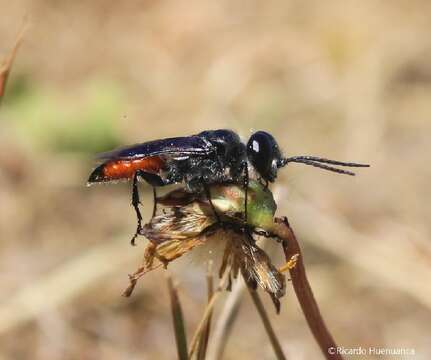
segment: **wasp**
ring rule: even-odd
[[[247,192],[249,179],[249,167],[253,169],[257,179],[267,186],[276,180],[279,169],[290,163],[301,163],[341,174],[354,175],[351,171],[336,167],[366,167],[370,165],[338,161],[312,156],[302,156],[284,157],[274,137],[266,131],[259,131],[252,134],[247,143],[242,142],[239,136],[234,131],[225,129],[203,131],[195,135],[154,140],[116,150],[99,155],[100,164],[91,173],[88,180],[88,184],[126,180],[132,180],[132,205],[135,210],[137,218],[137,227],[131,241],[133,245],[137,236],[142,233],[142,217],[139,207],[140,201],[138,189],[138,181],[142,179],[153,187],[154,202],[153,209],[153,216],[156,210],[156,188],[173,184],[183,183],[187,191],[193,193],[205,193],[219,222],[220,218],[211,202],[210,185],[217,184],[241,184]],[[245,203],[244,221],[247,225],[247,203]]]

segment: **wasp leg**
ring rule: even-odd
[[[260,236],[267,238],[275,239],[277,242],[281,242],[281,240],[278,235],[275,234],[264,230],[262,229],[252,229],[252,233],[257,235]]]
[[[213,203],[212,204],[211,195],[210,189],[206,183],[202,180],[201,182],[202,184],[207,198],[218,223],[220,223],[221,225],[222,222],[219,215],[216,210]]]
[[[138,176],[139,176],[138,172],[135,172],[133,179],[132,186],[132,205],[135,210],[137,218],[137,227],[135,233],[132,238],[131,241],[131,245],[135,246],[135,240],[140,232],[141,232],[142,226],[142,216],[140,211],[139,208],[140,201],[138,187]]]
[[[248,194],[249,178],[249,174],[247,161],[245,161],[243,167],[244,165],[244,184],[243,182],[245,192],[244,205],[244,225],[247,226],[247,214],[248,198]]]
[[[157,194],[156,189],[157,188],[153,187],[153,209],[152,216],[153,218],[156,214],[157,210]]]
[[[146,171],[138,170],[135,174],[136,179],[140,177],[145,180],[148,184],[152,186],[153,190],[153,200],[154,198],[152,218],[154,217],[157,211],[157,198],[156,187],[165,185],[162,179],[158,175],[145,172]],[[139,221],[140,212],[138,216],[139,209],[137,210],[138,222],[138,226],[137,231],[132,239],[133,243],[137,235],[142,235],[142,228]],[[137,190],[137,183],[136,186],[136,190],[137,202],[138,200],[137,206],[140,202]],[[136,211],[135,204],[134,206]],[[135,182],[135,177],[134,180]]]

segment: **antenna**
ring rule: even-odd
[[[285,158],[280,161],[278,165],[279,168],[285,166],[290,162],[302,163],[308,165],[309,165],[337,173],[349,175],[354,176],[355,174],[354,172],[327,165],[326,164],[341,166],[346,167],[371,167],[367,164],[363,164],[348,162],[344,162],[333,160],[312,156],[295,156],[293,157]]]

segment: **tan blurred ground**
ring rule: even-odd
[[[171,359],[176,355],[163,270],[149,274],[140,284],[131,300],[120,297],[129,273],[140,263],[144,241],[134,248],[127,243],[135,225],[127,184],[85,188],[94,153],[114,146],[164,137],[190,134],[209,128],[232,128],[247,138],[253,129],[272,131],[287,154],[315,154],[337,159],[372,163],[354,179],[294,164],[283,171],[275,191],[279,199],[279,215],[287,214],[303,246],[309,274],[325,320],[340,345],[347,347],[415,348],[415,359],[431,359],[431,288],[428,281],[431,268],[430,215],[431,146],[431,2],[423,0],[363,1],[132,1],[0,1],[0,55],[6,56],[26,14],[31,25],[18,55],[0,113],[0,359]],[[320,357],[291,289],[283,301],[280,317],[266,304],[289,359],[315,359]],[[225,353],[225,359],[273,359],[273,351],[247,296]],[[206,297],[204,270],[185,259],[175,270],[190,334],[198,322]],[[150,194],[146,186],[144,204],[150,204]]]

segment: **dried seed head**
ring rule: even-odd
[[[228,268],[235,279],[240,271],[248,286],[252,288],[259,286],[270,294],[278,309],[279,303],[278,299],[285,294],[285,277],[272,263],[267,254],[257,246],[255,241],[248,231],[242,231],[245,190],[239,185],[214,185],[210,190],[212,202],[222,222],[227,222],[230,226],[222,225],[218,222],[210,203],[204,195],[191,194],[181,189],[175,190],[160,198],[158,202],[162,207],[160,212],[152,218],[150,222],[143,227],[141,234],[147,237],[151,243],[146,248],[144,270],[139,271],[139,276],[161,265],[166,266],[172,261],[200,245],[223,239],[225,243],[225,249],[220,270],[220,277]],[[247,215],[248,225],[271,232],[276,205],[271,192],[257,181],[251,181],[248,191],[248,198]]]

